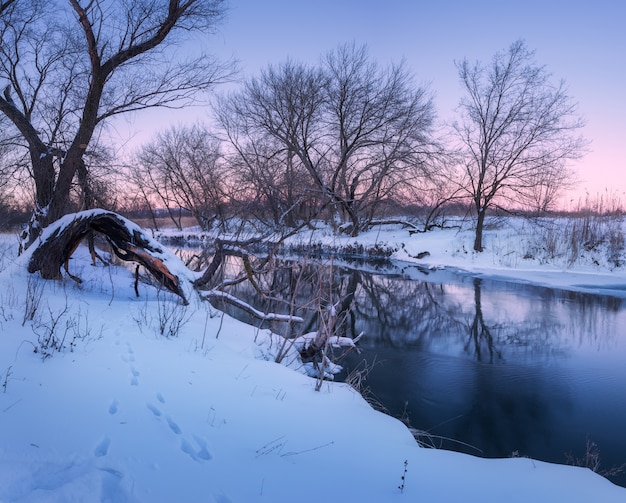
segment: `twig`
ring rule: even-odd
[[[281,457],[285,457],[290,456],[302,454],[309,452],[315,451],[334,444],[334,441],[333,441],[328,442],[328,443],[308,449],[296,452],[288,452],[280,455]]]

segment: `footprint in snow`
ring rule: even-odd
[[[108,436],[105,436],[96,447],[94,451],[94,455],[97,457],[102,457],[107,455],[111,440]]]
[[[161,412],[157,407],[150,403],[149,404],[148,402],[147,407],[156,417],[160,417],[162,413]]]
[[[175,422],[168,416],[166,419],[170,428],[174,434],[181,434],[181,430],[177,423]]]
[[[184,438],[181,442],[181,450],[190,456],[194,461],[198,462],[207,461],[213,458],[208,450],[206,442],[202,439],[194,435],[194,439],[198,445],[197,449],[188,441]]]
[[[160,403],[165,404],[165,400],[162,394],[160,392],[156,394],[156,397],[157,399]]]
[[[139,383],[138,378],[140,376],[140,372],[132,365],[130,366],[131,376],[132,374],[131,381],[131,385],[134,386],[138,386]]]
[[[123,355],[122,356],[122,360],[126,362],[135,362],[134,351],[129,343],[128,345],[127,343],[127,354]]]
[[[101,473],[102,482],[101,483],[101,501],[109,501],[120,502],[127,501],[128,497],[125,489],[123,485],[124,475],[123,473],[112,468],[105,467],[103,468],[98,468]]]
[[[108,413],[111,415],[113,415],[117,413],[118,411],[118,401],[116,400],[114,400],[110,405],[108,409]]]
[[[194,434],[194,438],[199,447],[198,456],[200,458],[204,460],[210,460],[212,457],[209,451],[208,450],[206,441],[205,441],[201,438],[195,435]]]
[[[133,354],[129,352],[130,353],[121,355],[122,362],[123,361],[127,363],[131,363],[135,361],[134,355]]]

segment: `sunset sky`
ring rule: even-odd
[[[231,0],[228,16],[210,41],[215,53],[221,57],[236,56],[243,70],[239,78],[255,75],[269,64],[279,64],[288,58],[309,63],[317,63],[321,55],[343,43],[366,44],[372,57],[382,65],[404,59],[419,83],[426,83],[435,94],[435,103],[441,120],[451,120],[462,93],[454,62],[464,59],[488,61],[495,52],[504,50],[517,39],[523,39],[530,50],[535,50],[537,63],[544,65],[556,80],[564,79],[571,95],[579,104],[580,114],[588,121],[583,133],[591,142],[590,151],[577,165],[581,182],[572,198],[576,200],[588,190],[592,196],[607,189],[626,199],[626,157],[623,149],[626,141],[626,0],[513,0],[443,0],[439,1],[393,0],[386,2],[367,0],[321,0],[313,1],[275,0]]]

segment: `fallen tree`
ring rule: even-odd
[[[189,299],[184,289],[184,281],[190,282],[191,278],[187,274],[181,275],[186,269],[180,267],[178,258],[145,233],[140,227],[116,213],[95,209],[68,215],[63,217],[44,229],[33,250],[28,263],[28,271],[32,273],[39,272],[44,279],[62,279],[61,267],[65,267],[69,275],[68,264],[69,260],[84,238],[95,233],[105,236],[116,256],[125,261],[135,262],[145,267],[164,287],[182,298],[183,302],[187,303]]]

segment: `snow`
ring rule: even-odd
[[[407,229],[400,226],[376,227],[353,238],[332,236],[329,231],[302,233],[289,241],[293,244],[320,243],[324,246],[338,247],[349,244],[395,250],[389,258],[433,269],[440,268],[455,269],[476,275],[509,281],[528,283],[572,290],[626,297],[626,254],[621,254],[622,267],[617,267],[607,259],[606,243],[589,252],[583,251],[572,264],[566,242],[558,244],[564,249],[556,250],[556,257],[548,257],[541,249],[545,237],[539,229],[530,222],[521,218],[496,219],[494,223],[486,222],[485,241],[485,251],[478,253],[473,251],[474,234],[469,222],[451,220],[446,228],[410,235]],[[626,225],[621,221],[622,234],[626,236]],[[428,252],[428,256],[417,258],[422,252]]]
[[[84,283],[44,281],[27,274],[24,257],[15,257],[15,236],[0,237],[0,502],[291,502],[388,501],[461,502],[625,502],[626,491],[587,469],[546,463],[526,458],[484,459],[449,451],[420,448],[402,422],[373,410],[358,393],[344,383],[324,383],[319,392],[292,356],[286,365],[272,362],[278,343],[276,336],[237,321],[196,299],[183,307],[174,296],[143,284],[139,299],[134,294],[132,272],[122,267],[91,267],[87,250],[79,250],[69,267]],[[577,289],[621,293],[626,277],[623,268],[580,263],[572,267],[523,260],[509,252],[521,241],[519,228],[490,229],[484,254],[471,253],[471,234],[452,229],[412,235],[398,227],[370,231],[356,239],[364,245],[381,244],[397,249],[393,258],[431,267],[456,267],[471,273]],[[180,310],[177,337],[165,337],[159,334],[160,314],[167,308]],[[340,243],[345,240],[322,233],[317,237],[301,235],[298,239]],[[63,340],[64,350],[58,351],[49,344],[56,337]],[[23,320],[31,305],[38,307],[32,320]],[[431,253],[424,259],[414,259],[422,250]]]

